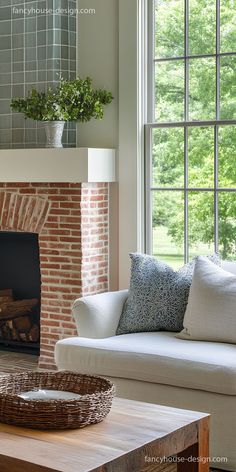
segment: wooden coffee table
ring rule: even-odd
[[[116,398],[113,403],[112,409],[106,420],[96,425],[92,425],[83,429],[47,432],[0,424],[0,472],[133,472],[147,470],[157,470],[163,458],[176,455],[177,467],[178,472],[206,472],[210,469],[206,460],[208,456],[208,429],[209,415],[201,413]]]

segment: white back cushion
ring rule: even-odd
[[[185,313],[183,325],[184,329],[178,336],[185,339],[236,343],[236,276],[229,272],[217,266],[203,256],[197,258],[194,269],[192,284],[190,290],[187,308]]]
[[[224,270],[236,275],[236,262],[230,261],[222,261],[222,267]]]

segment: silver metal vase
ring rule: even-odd
[[[63,147],[62,142],[62,138],[65,122],[63,121],[45,121],[47,122],[43,122],[45,130],[46,136],[46,146],[44,147],[51,148],[61,148]]]

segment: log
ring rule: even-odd
[[[12,339],[10,340],[14,341],[18,341],[20,340],[17,330],[13,327],[11,331]]]
[[[6,303],[13,301],[13,299],[10,299],[12,298],[6,296],[2,296],[1,298],[0,296],[0,307],[1,305],[1,304]]]
[[[28,341],[27,336],[27,334],[25,333],[19,333],[19,335],[20,341],[25,342],[27,342]]]
[[[32,309],[32,308],[36,306],[38,302],[38,299],[34,298],[35,299],[18,300],[10,302],[11,301],[2,303],[0,298],[0,319],[3,318],[12,319],[19,316],[20,315],[25,315],[30,313]]]
[[[39,326],[35,324],[34,324],[29,333],[29,341],[32,342],[37,342],[39,341],[40,333]]]
[[[26,315],[27,316],[21,316],[17,318],[13,319],[13,325],[15,329],[17,329],[18,332],[29,332],[31,328],[32,324],[31,321],[30,316]]]
[[[13,289],[2,289],[4,290],[0,290],[0,297],[8,297],[13,300]]]
[[[13,290],[11,289],[3,289],[5,290],[0,290],[0,304],[4,302],[14,301],[13,300]]]
[[[2,335],[4,340],[9,341],[13,340],[12,339],[12,336],[10,328],[6,325],[8,324],[3,324],[5,325],[1,327],[2,331]]]

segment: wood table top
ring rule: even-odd
[[[110,414],[99,424],[89,426],[82,429],[57,431],[42,431],[7,425],[0,423],[0,468],[1,472],[9,470],[13,472],[23,471],[28,472],[34,471],[39,472],[74,472],[103,471],[102,465],[111,462],[158,440],[158,444],[163,444],[163,453],[167,456],[167,452],[171,455],[188,447],[197,440],[199,422],[207,418],[207,414],[118,398],[114,398]],[[166,451],[166,445],[168,441],[172,443],[170,449]],[[14,471],[10,468],[13,458],[15,462]]]

